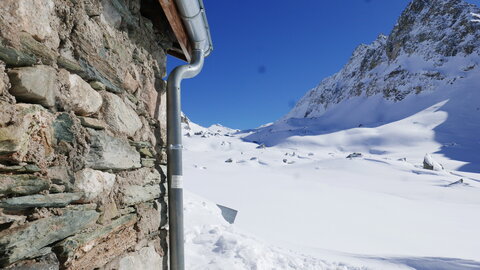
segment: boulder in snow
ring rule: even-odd
[[[437,171],[441,171],[445,169],[444,168],[441,164],[434,160],[430,154],[426,154],[424,158],[423,164],[423,168],[425,169]]]
[[[257,149],[265,149],[266,148],[265,144],[260,144],[260,145],[255,148]]]
[[[362,157],[362,154],[360,153],[355,152],[350,154],[345,158],[353,159],[351,158]]]
[[[462,179],[459,180],[454,182],[447,185],[448,186],[452,186],[464,184],[464,180]]]

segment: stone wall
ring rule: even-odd
[[[166,268],[166,242],[165,161],[165,81],[165,50],[172,45],[171,33],[156,0],[0,0],[0,266],[9,269],[157,269]],[[156,109],[157,99],[161,104],[160,109]]]

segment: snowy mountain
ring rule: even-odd
[[[308,92],[285,118],[319,117],[336,105],[352,97],[367,97],[377,95],[381,95],[384,99],[398,102],[403,100],[409,95],[417,95],[421,93],[434,91],[442,87],[459,83],[471,74],[479,72],[480,34],[480,24],[473,22],[471,13],[478,13],[480,9],[476,6],[460,0],[413,0],[399,18],[390,35],[381,35],[370,45],[361,44],[354,52],[349,61],[342,70],[332,76],[325,79],[315,88]]]
[[[362,45],[357,48],[344,68],[334,75],[323,80],[318,86],[307,93],[286,116],[268,127],[260,128],[244,139],[271,146],[286,142],[294,136],[304,136],[326,134],[346,129],[379,127],[407,119],[429,110],[443,116],[441,120],[425,119],[422,128],[420,122],[414,122],[396,135],[402,134],[402,131],[413,131],[424,128],[432,134],[434,140],[439,146],[430,150],[450,159],[460,161],[452,168],[475,172],[480,172],[480,144],[478,138],[480,127],[480,24],[473,21],[472,12],[479,13],[479,8],[460,0],[414,0],[408,5],[389,36],[380,35],[376,41],[369,45]],[[374,147],[382,147],[377,135],[371,134],[364,138],[356,138],[358,145],[370,145]],[[396,136],[406,149],[417,146],[408,136]]]

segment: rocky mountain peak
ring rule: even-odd
[[[402,101],[407,95],[436,90],[440,85],[452,84],[464,78],[468,72],[478,72],[480,49],[480,23],[472,22],[471,13],[480,13],[479,7],[461,0],[413,0],[402,13],[389,36],[379,35],[375,41],[368,45],[362,44],[356,48],[347,64],[337,73],[321,81],[319,85],[308,92],[284,118],[318,117],[332,106],[347,99],[358,96],[370,96],[380,94],[387,100]]]
[[[478,27],[470,22],[470,13],[479,8],[460,0],[413,0],[404,11],[398,20],[387,40],[386,53],[390,61],[396,59],[402,50],[406,53],[411,54],[418,50],[423,45],[435,45],[431,52],[445,56],[454,56],[458,53],[462,52],[469,54],[473,52],[475,40],[466,41],[466,37],[470,34],[474,34]],[[430,56],[430,52],[428,52],[425,56]],[[461,43],[461,47],[456,45]]]

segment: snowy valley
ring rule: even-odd
[[[252,130],[234,130],[218,125],[205,128],[186,120],[184,124],[184,170],[186,194],[185,208],[187,269],[406,269],[429,270],[456,269],[463,270],[480,269],[480,25],[472,22],[471,12],[479,13],[479,7],[457,0],[414,0],[403,13],[389,37],[381,35],[373,44],[359,46],[343,69],[308,92],[286,116],[277,121]],[[239,210],[234,225],[224,221],[217,203]]]

